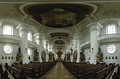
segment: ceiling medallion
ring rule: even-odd
[[[23,12],[24,13],[28,15],[32,16],[33,19],[39,23],[46,26],[56,28],[61,28],[70,27],[75,25],[80,22],[87,17],[86,16],[86,15],[90,15],[94,13],[96,11],[93,5],[91,4],[92,5],[88,4],[69,4],[65,3],[63,4],[31,4],[24,6],[22,10]]]

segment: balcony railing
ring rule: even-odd
[[[28,41],[28,45],[31,47],[35,48],[39,46],[34,42],[32,41]]]
[[[112,34],[100,35],[97,40],[101,42],[105,42],[103,43],[108,42],[113,42],[120,41],[120,33],[116,33],[118,34]],[[86,47],[90,46],[90,41],[86,41],[79,46],[81,47]]]
[[[18,36],[12,35],[6,35],[0,34],[0,41],[5,42],[10,42],[19,43],[20,42],[22,38]]]
[[[100,35],[100,38],[99,36],[98,40],[107,39],[114,38],[115,39],[116,38],[120,38],[120,33],[116,33],[118,34],[112,34]]]

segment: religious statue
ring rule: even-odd
[[[52,53],[52,61],[55,61],[54,53]]]
[[[49,52],[49,62],[52,62],[52,52]]]
[[[59,50],[57,53],[58,61],[61,61],[62,60],[61,57],[63,53]]]
[[[96,58],[98,60],[96,60],[99,64],[99,62],[103,62],[103,55],[101,51],[101,48],[99,46],[98,52]]]
[[[81,49],[80,56],[80,60],[81,62],[85,62],[85,58],[84,51],[85,50]]]
[[[34,61],[37,62],[39,61],[39,52],[38,54],[37,50],[38,49],[34,50]]]
[[[67,61],[67,53],[65,53],[64,60],[65,61]]]
[[[16,56],[16,61],[18,64],[22,64],[22,57],[21,48],[19,46],[18,51],[18,52]]]
[[[77,51],[75,49],[73,56],[73,62],[76,62],[77,60]]]
[[[71,53],[69,52],[67,52],[67,62],[71,62]]]
[[[42,51],[42,56],[41,54],[42,58],[42,62],[46,62],[46,55],[45,51]]]

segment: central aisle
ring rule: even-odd
[[[40,78],[41,79],[76,79],[64,66],[63,64],[59,62],[59,63],[56,64],[53,68]]]

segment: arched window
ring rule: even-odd
[[[31,41],[32,41],[32,32],[29,31],[28,36],[28,40]]]
[[[32,50],[29,48],[28,47],[27,53],[30,57],[32,54]]]
[[[9,25],[3,25],[3,34],[6,35],[13,35],[13,26]]]
[[[114,24],[109,24],[111,25],[107,25],[107,32],[106,30],[107,34],[116,34],[116,25]]]

